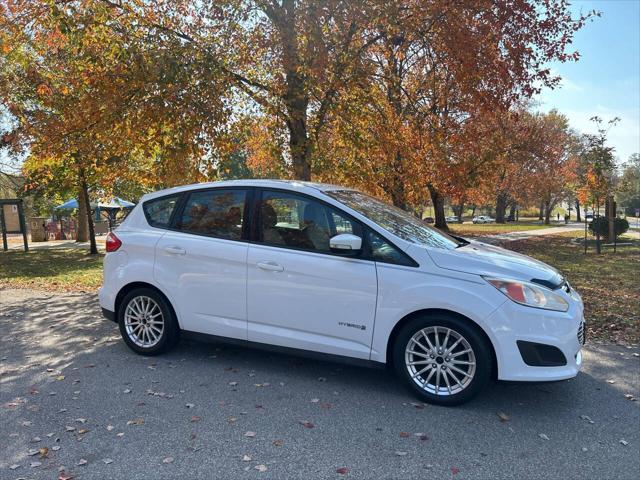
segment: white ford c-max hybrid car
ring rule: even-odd
[[[337,186],[272,180],[241,180],[192,185],[146,194],[122,224],[107,239],[103,286],[98,293],[104,316],[117,322],[126,345],[139,354],[156,355],[171,348],[180,336],[225,339],[251,345],[276,347],[295,352],[312,352],[372,363],[392,365],[400,379],[425,401],[445,405],[459,404],[475,396],[491,378],[516,381],[548,381],[572,378],[579,372],[585,328],[582,299],[557,270],[539,261],[500,248],[447,235],[407,213],[357,191]]]

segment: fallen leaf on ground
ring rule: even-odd
[[[310,400],[312,404],[313,403],[318,403],[320,400],[318,398],[314,398]]]
[[[509,416],[507,415],[503,412],[497,412],[497,414],[501,422],[506,422],[510,420]]]
[[[271,443],[275,446],[280,447],[284,445],[284,441],[282,440],[275,440]]]
[[[21,466],[17,464],[12,464],[14,465],[10,465],[9,468],[11,470],[15,470]]]
[[[201,417],[199,416],[193,415],[195,416],[192,416],[190,421],[193,423],[199,422],[201,419]]]
[[[144,424],[144,419],[142,418],[138,418],[131,420],[127,421],[127,425],[140,425]]]
[[[85,434],[89,432],[91,430],[84,428],[83,429],[79,429],[77,433],[80,434]]]
[[[306,428],[310,428],[308,429],[314,428],[314,424],[312,422],[308,421],[300,421],[299,423]]]
[[[346,475],[349,471],[347,467],[341,467],[336,470],[337,473],[342,475]]]
[[[259,472],[263,472],[267,471],[267,469],[266,465],[261,464],[256,466],[253,468],[259,471]]]
[[[403,432],[400,432],[399,436],[402,438],[406,438],[410,436],[411,435],[407,432],[401,431]]]
[[[113,463],[113,460],[109,458],[107,458],[102,460],[103,462],[104,463],[108,465],[109,464]]]
[[[192,403],[186,403],[185,406],[190,409],[195,407],[196,406]]]
[[[244,435],[246,437],[252,438],[256,436],[256,432],[251,431],[247,431]]]
[[[40,458],[45,458],[48,456],[49,450],[47,447],[43,447],[39,449],[39,454]]]
[[[41,466],[42,464],[42,463],[38,461],[35,461],[30,463],[31,468],[35,468]]]
[[[245,454],[242,459],[242,461],[247,462],[252,460],[252,458],[250,456]]]
[[[71,474],[68,474],[63,470],[59,472],[58,479],[56,480],[71,480],[75,477]]]
[[[539,437],[544,440],[549,440],[549,438],[546,434],[542,433],[538,434]]]
[[[60,375],[56,377],[56,380],[61,381],[65,379],[65,376],[64,375]]]
[[[456,467],[451,467],[451,473],[454,475],[458,474],[461,471]]]
[[[407,452],[405,451],[395,451],[395,455],[400,456],[406,456],[407,454]]]
[[[79,466],[84,466],[88,464],[88,461],[85,459],[80,459],[80,461],[76,464]]]
[[[167,457],[162,460],[162,463],[167,464],[173,463],[174,462],[174,458],[172,457]]]
[[[626,446],[630,443],[626,441],[627,440],[621,439],[620,442],[620,444],[624,445],[622,446]]]

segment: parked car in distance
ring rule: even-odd
[[[477,224],[491,223],[495,222],[495,219],[489,216],[479,215],[481,216],[477,216],[472,219],[472,223]]]
[[[447,223],[453,223],[458,222],[458,217],[454,216],[449,216],[445,218],[445,219]]]
[[[145,195],[119,227],[107,236],[103,284],[98,295],[104,316],[118,323],[125,344],[136,353],[153,356],[167,351],[182,337],[220,340],[295,353],[312,353],[360,363],[390,366],[403,383],[424,401],[450,406],[470,400],[493,378],[516,381],[551,381],[573,378],[580,370],[585,329],[582,299],[557,270],[537,260],[494,246],[447,235],[406,212],[349,188],[293,181],[241,180],[183,186]]]
[[[432,217],[424,217],[423,220],[423,222],[429,224],[433,224],[435,223],[435,219]]]
[[[587,213],[584,217],[587,222],[591,222],[594,218],[594,214],[592,213]]]

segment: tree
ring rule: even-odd
[[[376,27],[378,40],[368,51],[366,67],[367,83],[348,96],[350,105],[337,108],[331,122],[332,134],[325,136],[328,144],[322,151],[325,160],[332,151],[344,152],[350,149],[345,140],[352,143],[349,160],[328,161],[327,177],[346,177],[351,183],[362,181],[366,190],[381,191],[399,207],[431,198],[436,210],[436,225],[445,229],[443,198],[461,189],[451,181],[462,176],[449,174],[451,170],[464,171],[459,145],[467,142],[463,137],[466,123],[484,120],[498,110],[506,111],[516,102],[537,92],[540,85],[554,86],[558,80],[542,65],[553,58],[562,61],[578,59],[577,53],[565,53],[574,32],[582,26],[589,16],[572,19],[565,2],[536,4],[526,1],[500,2],[396,2],[385,4],[385,22]],[[363,170],[366,174],[339,171],[350,166]]]
[[[612,191],[615,178],[615,149],[607,145],[607,135],[610,129],[620,120],[616,117],[608,121],[606,127],[600,117],[595,116],[590,119],[596,124],[597,134],[584,134],[583,139],[583,147],[580,157],[585,173],[580,185],[577,195],[583,205],[592,204],[595,212],[599,213],[600,206],[604,204],[607,195]]]
[[[624,210],[626,215],[637,216],[635,211],[640,210],[640,154],[634,153],[629,158],[627,162],[622,167],[622,172],[620,176],[616,193],[617,202]]]

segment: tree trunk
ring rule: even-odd
[[[505,214],[507,206],[507,193],[501,192],[497,195],[496,202],[496,223],[505,223]]]
[[[472,211],[471,216],[472,220],[475,216],[475,214],[477,207],[475,204],[472,207]]]
[[[516,203],[514,202],[513,201],[510,205],[510,209],[509,213],[508,220],[512,222],[515,221],[516,207]]]
[[[461,201],[457,208],[456,214],[457,218],[457,223],[461,224],[463,222],[464,202],[465,201]]]
[[[444,198],[437,190],[432,184],[428,184],[428,188],[434,207],[435,227],[444,230],[448,231],[448,227],[446,223],[445,213],[444,206]]]
[[[538,220],[543,220],[544,218],[544,202],[541,202],[540,204],[539,211],[539,215]]]
[[[87,211],[87,206],[85,198],[82,187],[82,178],[79,181],[79,186],[77,194],[78,207],[77,218],[77,223],[76,242],[84,242],[88,241],[88,234]]]
[[[580,206],[580,202],[577,198],[575,202],[576,212],[576,218],[577,222],[581,222],[581,215]]]
[[[86,216],[88,225],[88,229],[90,245],[90,254],[96,254],[98,253],[96,241],[95,234],[94,222],[92,212],[90,206],[90,201],[88,191],[88,187],[83,173],[81,177],[81,185],[82,195],[87,206],[86,212]]]
[[[543,205],[544,205],[544,224],[546,225],[550,225],[550,216],[553,209],[555,205],[551,202],[549,201],[545,201]]]
[[[403,177],[403,161],[401,153],[397,151],[394,161],[394,170],[392,180],[392,184],[390,194],[393,204],[397,207],[406,210],[407,205],[406,198],[406,192]]]
[[[294,178],[300,180],[307,181],[311,180],[311,140],[308,133],[307,124],[309,97],[305,77],[303,61],[300,54],[299,47],[300,40],[296,28],[297,23],[296,18],[298,14],[296,2],[289,0],[285,0],[279,8],[270,8],[266,10],[267,15],[271,18],[279,33],[282,50],[281,60],[285,75],[285,90],[282,98],[286,111],[286,122],[289,133],[289,146]]]

